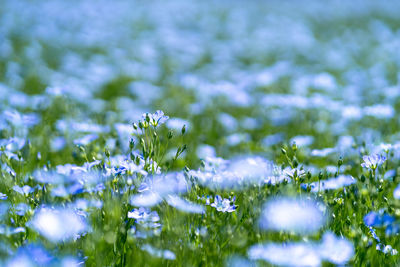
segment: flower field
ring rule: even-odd
[[[0,266],[271,266],[396,266],[400,264],[400,76],[400,1],[316,1],[173,0],[23,1],[4,0],[0,5]]]

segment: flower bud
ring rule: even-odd
[[[294,157],[293,164],[294,168],[297,168],[299,164],[297,159],[295,158]]]
[[[135,139],[131,138],[129,144],[130,149],[132,150],[134,148],[135,144],[134,140]]]
[[[206,164],[204,160],[203,161],[202,159],[200,164],[202,168],[205,168]]]
[[[338,161],[338,165],[339,167],[343,165],[343,160],[341,156]]]
[[[144,128],[144,126],[143,122],[139,121],[139,128],[142,129]]]
[[[105,155],[108,159],[110,156],[110,151],[106,148],[105,147],[104,152]]]
[[[173,132],[171,131],[169,131],[167,137],[168,139],[172,139],[173,135]]]

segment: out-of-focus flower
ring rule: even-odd
[[[394,147],[392,146],[394,145],[390,144],[383,143],[379,145],[379,148],[385,152],[387,153]]]
[[[260,227],[267,230],[280,231],[285,231],[294,232],[300,234],[310,234],[319,230],[325,223],[327,219],[324,213],[326,207],[322,204],[311,200],[290,198],[278,198],[267,201],[264,207],[260,221]]]
[[[274,265],[291,266],[320,266],[323,260],[338,265],[344,265],[354,256],[354,248],[352,243],[343,238],[337,237],[332,232],[328,232],[323,235],[322,241],[318,243],[314,242],[309,242],[287,243],[283,244],[273,243],[261,244],[252,246],[248,251],[249,258],[252,260],[264,260]]]
[[[13,190],[18,193],[23,195],[27,195],[33,192],[34,190],[34,188],[29,187],[31,186],[25,185],[21,187],[17,185],[15,185],[14,187],[13,185]]]
[[[251,247],[248,252],[249,258],[252,260],[264,260],[270,263],[275,265],[288,266],[320,266],[321,260],[317,250],[311,244],[303,243],[291,243],[285,244],[271,243],[261,245],[255,245]]]
[[[322,149],[319,150],[317,149],[312,150],[311,155],[317,157],[324,157],[328,156],[328,155],[333,153],[337,151],[336,150],[335,148],[326,148]]]
[[[148,244],[147,244],[142,247],[142,250],[146,251],[150,254],[155,257],[162,258],[170,260],[175,260],[176,256],[175,255],[172,251],[168,250],[163,250],[157,249]]]
[[[15,215],[16,214],[20,216],[24,216],[25,214],[30,208],[26,203],[20,203],[14,207],[15,211]]]
[[[321,191],[328,190],[333,190],[345,187],[350,185],[356,183],[356,181],[352,176],[348,175],[340,175],[337,177],[331,178],[326,180],[322,180],[319,182],[315,182],[308,184],[302,184],[302,186],[305,190],[309,185],[311,188],[311,192],[318,192],[320,189]]]
[[[393,197],[396,199],[400,199],[400,183],[395,189],[393,192]]]
[[[128,212],[128,218],[135,219],[136,222],[140,228],[146,231],[148,230],[155,229],[159,230],[161,226],[160,222],[159,224],[160,218],[157,212],[144,207],[140,207],[139,209],[135,209],[130,212]],[[139,234],[145,234],[145,232],[141,233],[139,231]]]
[[[378,104],[373,106],[364,107],[364,113],[369,116],[375,117],[379,119],[388,119],[392,118],[395,114],[395,111],[393,107],[389,105],[382,104]]]
[[[19,248],[16,252],[14,256],[7,261],[6,266],[9,267],[17,267],[44,266],[48,266],[56,259],[51,255],[42,247],[38,245],[32,244],[27,245]]]
[[[395,217],[384,212],[384,210],[377,211],[379,212],[372,211],[365,215],[363,219],[366,226],[371,227],[381,227],[385,229],[385,234],[388,235],[392,235],[397,234],[400,230],[400,224],[396,221]]]
[[[214,189],[228,188],[243,189],[253,185],[261,185],[265,183],[275,183],[281,180],[280,174],[276,173],[276,166],[270,161],[258,156],[246,156],[231,160],[225,160],[221,158],[213,158],[207,157],[203,162],[203,169],[195,170],[191,170],[189,173],[192,177],[202,184]]]
[[[323,259],[337,265],[344,265],[353,257],[354,253],[354,248],[351,242],[344,238],[338,237],[331,232],[326,232],[323,236],[322,242],[319,246],[319,253],[322,259]]]
[[[364,217],[364,221],[367,226],[376,227],[386,226],[394,222],[395,220],[396,219],[392,216],[386,213],[371,211],[366,215]]]
[[[98,135],[94,134],[88,134],[81,138],[75,139],[74,142],[75,145],[85,146],[91,143],[97,139],[98,139]]]
[[[162,197],[157,193],[151,192],[146,192],[137,195],[133,195],[130,200],[131,205],[136,206],[151,207],[156,205],[162,201]]]
[[[176,195],[168,195],[167,200],[168,204],[174,207],[179,210],[190,213],[204,213],[205,211],[204,207],[201,205],[193,203],[185,199],[183,199]]]
[[[166,123],[167,127],[176,131],[180,132],[183,127],[185,126],[187,132],[187,129],[190,129],[190,125],[191,125],[189,121],[179,118],[170,118]]]
[[[398,254],[398,251],[395,249],[390,245],[385,245],[381,243],[378,243],[376,246],[376,250],[380,251],[385,254],[389,254],[393,256]]]
[[[138,221],[139,222],[147,222],[149,221],[154,222],[158,222],[160,218],[159,217],[157,212],[155,211],[151,211],[150,209],[142,207],[138,208],[140,209],[134,209],[130,212],[128,212],[128,218],[132,218]]]
[[[314,137],[310,136],[294,136],[290,141],[290,143],[296,143],[297,146],[302,147],[306,147],[311,145],[314,141]]]
[[[85,221],[81,216],[77,215],[74,211],[62,208],[58,209],[41,208],[35,215],[31,222],[31,226],[42,235],[51,241],[56,243],[62,241],[66,241],[71,239],[76,238],[87,230],[87,225]]]

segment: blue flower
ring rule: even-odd
[[[98,139],[98,135],[94,134],[88,134],[81,138],[75,139],[74,142],[75,145],[84,146],[85,146],[91,143],[97,139]]]
[[[389,254],[393,256],[398,254],[398,252],[395,248],[394,250],[391,245],[385,245],[381,243],[378,243],[376,246],[376,250],[383,252],[385,254]]]
[[[15,214],[20,215],[18,216],[23,216],[27,213],[26,212],[30,210],[30,208],[27,204],[23,203],[21,203],[15,206]]]
[[[35,212],[35,216],[33,218],[29,223],[30,227],[34,228],[38,232],[52,242],[56,243],[69,240],[78,238],[87,231],[88,227],[86,219],[79,215],[73,210],[64,208],[52,209],[42,207]]]
[[[340,176],[321,181],[319,184],[319,182],[315,182],[308,184],[301,184],[302,189],[306,190],[309,185],[311,188],[311,192],[318,192],[320,189],[321,191],[328,190],[334,190],[348,186],[352,184],[356,183],[356,181],[352,176],[348,175],[338,175]]]
[[[379,166],[381,165],[386,161],[386,157],[379,154],[375,154],[366,156],[368,155],[363,156],[363,161],[365,162],[361,163],[361,165],[362,167],[374,170]]]
[[[13,257],[8,260],[6,266],[48,266],[56,259],[52,255],[41,246],[36,244],[28,244],[18,249]]]
[[[138,224],[145,229],[151,229],[158,228],[162,225],[159,223],[160,219],[160,218],[157,212],[144,207],[140,207],[139,209],[133,209],[130,213],[129,211],[127,217],[133,219],[135,219]]]
[[[142,250],[146,251],[150,254],[155,257],[167,259],[171,260],[175,260],[176,256],[175,255],[172,251],[168,250],[163,250],[157,249],[148,244],[147,244],[142,247]]]
[[[396,199],[400,199],[400,183],[395,189],[393,192],[393,197]]]
[[[166,122],[169,118],[168,116],[165,116],[163,111],[159,110],[157,110],[152,116],[153,121],[155,125],[153,126],[157,126],[158,124],[162,124]]]
[[[175,207],[175,208],[184,212],[193,213],[204,213],[205,211],[204,207],[201,205],[196,204],[191,202],[176,195],[168,195],[167,199],[167,203],[171,206]]]
[[[300,234],[310,234],[316,232],[326,224],[327,218],[325,212],[326,208],[322,203],[316,202],[310,199],[302,198],[299,199],[290,197],[279,197],[277,198],[269,199],[263,209],[262,216],[260,220],[260,224],[261,228],[270,231],[279,231],[292,232]]]
[[[34,191],[34,188],[29,187],[31,186],[25,185],[22,187],[15,185],[14,187],[13,185],[13,190],[23,195],[27,195]]]
[[[298,168],[290,169],[292,168],[287,168],[283,171],[286,176],[292,179],[296,179],[304,177],[306,174],[305,170],[297,169]]]
[[[365,215],[364,218],[364,222],[367,226],[372,227],[380,227],[390,225],[395,221],[395,218],[392,216],[386,213],[382,214],[377,213],[377,212],[372,211]]]
[[[0,200],[6,200],[8,197],[6,194],[0,192]]]
[[[214,199],[214,203],[213,203],[210,205],[218,210],[216,211],[225,212],[232,212],[236,210],[237,206],[236,207],[233,203],[235,200],[235,196],[232,200],[230,199],[222,199],[222,197],[218,195],[216,195]],[[232,205],[231,203],[232,201]]]
[[[164,112],[160,110],[157,110],[156,112],[152,114],[150,113],[144,113],[142,116],[142,118],[144,122],[144,124],[148,123],[154,126],[155,127],[164,123],[169,119],[169,117],[164,115]]]

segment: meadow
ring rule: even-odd
[[[2,0],[0,4],[0,265],[9,267],[42,266],[399,266],[400,232],[400,18],[398,1],[311,1],[177,0],[120,1]]]

